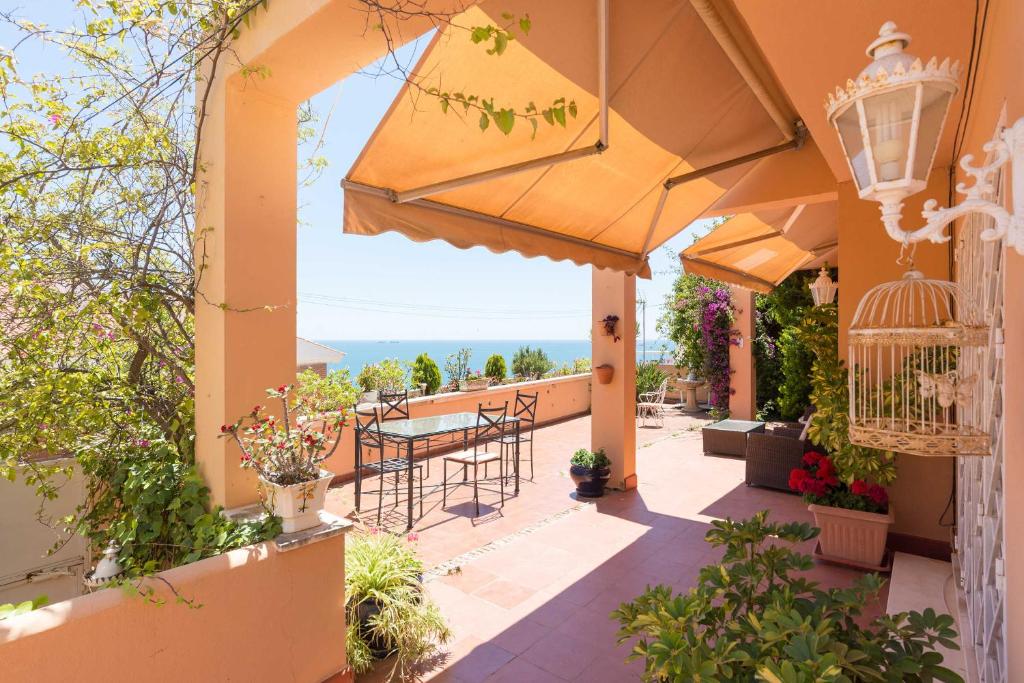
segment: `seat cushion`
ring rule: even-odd
[[[471,452],[462,452],[444,456],[444,460],[461,464],[471,465],[475,463],[480,464],[500,460],[500,453],[486,452],[475,454]]]

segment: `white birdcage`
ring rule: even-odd
[[[978,396],[984,349],[988,343],[988,329],[979,321],[978,312],[967,305],[962,288],[951,281],[925,279],[920,271],[910,270],[898,281],[880,284],[867,292],[859,304],[849,331],[850,442],[858,445],[925,456],[989,455],[990,443],[983,405]]]

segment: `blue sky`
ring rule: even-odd
[[[590,329],[590,268],[543,258],[528,259],[513,253],[495,254],[481,247],[464,251],[440,242],[416,243],[392,232],[372,237],[345,235],[341,232],[343,197],[339,184],[400,87],[400,82],[391,78],[357,74],[315,96],[314,107],[326,118],[325,141],[322,151],[330,166],[313,185],[299,188],[300,224],[298,231],[298,334],[319,339],[586,339]],[[692,241],[694,229],[705,232],[703,225],[684,231],[651,256],[653,280],[638,280],[638,295],[647,299],[647,337],[655,338],[655,324],[665,296],[670,289],[675,255]],[[63,27],[72,21],[70,0],[35,2],[0,0],[0,8],[17,8],[23,17]],[[62,61],[57,53],[23,54],[21,68],[28,72],[61,70]],[[0,46],[11,47],[12,34],[0,28]]]

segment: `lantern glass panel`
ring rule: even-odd
[[[858,189],[862,191],[872,184],[864,152],[863,139],[856,105],[854,104],[837,116],[835,122],[845,152],[850,162]]]
[[[914,163],[913,173],[914,178],[927,181],[947,110],[952,96],[952,92],[924,83],[923,88],[917,147]]]
[[[891,90],[864,99],[863,104],[877,180],[883,182],[902,180],[906,177],[907,163],[915,105],[916,87],[905,87]]]

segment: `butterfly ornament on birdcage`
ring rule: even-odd
[[[975,374],[963,379],[959,379],[959,374],[956,370],[943,373],[932,374],[917,370],[916,374],[919,387],[918,391],[921,398],[926,399],[935,398],[941,408],[949,408],[955,403],[961,406],[967,406],[972,401],[974,388],[977,378]]]

